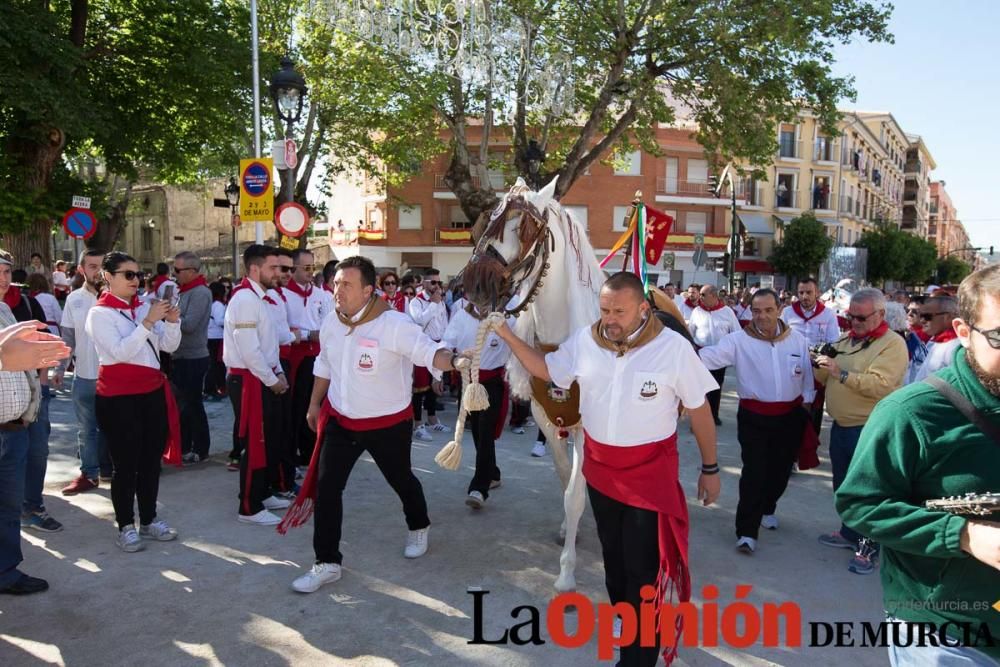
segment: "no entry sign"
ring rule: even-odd
[[[62,220],[62,224],[66,234],[72,238],[79,239],[88,239],[95,233],[97,225],[97,220],[93,213],[89,210],[82,208],[72,208],[67,211]]]
[[[291,202],[280,205],[276,212],[275,219],[276,225],[279,231],[286,236],[293,237],[299,237],[308,229],[309,217],[307,210],[299,203]]]

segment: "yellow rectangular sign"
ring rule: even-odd
[[[274,216],[274,205],[273,162],[272,158],[254,158],[240,160],[240,215],[243,222],[273,222]]]

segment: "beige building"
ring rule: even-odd
[[[928,238],[931,199],[930,194],[930,171],[936,168],[936,163],[920,135],[907,135],[911,145],[907,148],[904,176],[903,212],[900,228],[924,239]]]
[[[946,181],[931,181],[930,186],[930,198],[928,239],[937,246],[939,257],[955,256],[971,265],[975,264],[975,254],[964,226],[960,220],[956,209],[946,189]]]

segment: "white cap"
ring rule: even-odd
[[[939,285],[930,284],[925,290],[925,294],[929,294],[927,295],[933,294],[933,292],[939,289],[941,289]]]

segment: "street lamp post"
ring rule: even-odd
[[[544,162],[546,158],[546,154],[535,139],[531,139],[523,152],[523,161],[527,165],[529,183],[536,192],[542,187],[541,166]]]
[[[293,125],[300,119],[307,90],[304,77],[295,70],[293,61],[286,56],[281,59],[281,68],[271,76],[269,86],[270,95],[274,104],[275,111],[281,120],[285,123],[284,132],[284,138],[286,142],[291,136]],[[285,178],[279,203],[291,202],[294,197],[294,188],[295,170],[294,165],[288,165],[286,160]]]
[[[240,274],[236,217],[240,198],[240,188],[236,181],[235,177],[231,177],[229,183],[224,189],[225,196],[229,203],[231,210],[232,244],[233,280],[237,280]]]

